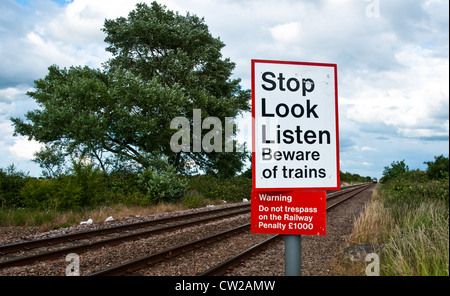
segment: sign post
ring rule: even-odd
[[[326,235],[326,190],[340,190],[339,173],[339,147],[337,91],[337,66],[333,64],[259,60],[252,60],[252,142],[253,146],[252,157],[252,169],[253,185],[251,207],[251,228],[253,233],[265,233],[286,234],[285,257],[285,275],[300,275],[301,255],[301,235]]]
[[[301,235],[286,235],[285,238],[285,276],[301,276]]]

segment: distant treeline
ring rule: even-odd
[[[252,187],[251,179],[243,177],[237,177],[226,179],[221,179],[211,176],[181,176],[172,171],[159,171],[148,169],[142,172],[132,172],[118,171],[106,173],[93,165],[83,165],[79,163],[74,163],[72,168],[65,173],[53,178],[39,178],[29,177],[26,173],[19,171],[12,165],[5,169],[0,168],[0,208],[15,208],[19,207],[62,210],[121,203],[129,205],[145,206],[158,203],[183,201],[191,204],[204,199],[215,200],[219,199],[231,202],[242,201],[243,198],[249,198]]]
[[[364,177],[359,175],[360,174],[354,174],[347,172],[342,172],[341,170],[340,175],[340,179],[341,183],[360,183],[371,182],[372,178],[373,177],[368,176]]]
[[[222,179],[212,176],[205,175],[187,176],[180,175],[172,170],[161,171],[150,169],[138,172],[117,171],[106,173],[92,164],[86,165],[74,162],[70,169],[56,177],[39,178],[29,177],[27,173],[18,170],[12,165],[5,169],[0,168],[0,208],[26,208],[64,210],[101,205],[121,204],[143,206],[167,202],[182,202],[189,205],[199,204],[206,199],[213,200],[223,200],[231,202],[241,201],[245,198],[249,199],[252,188],[251,173],[247,172],[237,177]],[[356,174],[341,173],[341,181],[351,183],[371,181],[370,177],[362,177]]]
[[[0,208],[33,208],[61,210],[122,203],[122,204],[143,206],[168,202],[182,202],[193,205],[207,199],[234,202],[241,201],[245,198],[249,199],[252,188],[251,169],[236,177],[228,178],[219,178],[209,175],[181,175],[169,167],[160,170],[152,168],[139,171],[130,171],[120,170],[107,173],[93,164],[85,164],[73,162],[71,168],[56,177],[38,178],[31,177],[26,173],[18,170],[12,165],[6,168],[0,168]],[[449,158],[442,155],[435,157],[435,161],[425,162],[428,166],[427,171],[417,171],[416,175],[429,180],[448,180],[449,172]],[[404,161],[397,161],[386,167],[381,180],[385,182],[394,177],[410,172]],[[371,182],[371,176],[364,177],[346,172],[340,172],[341,183],[358,183]]]

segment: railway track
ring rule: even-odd
[[[284,235],[278,234],[272,236],[258,244],[255,245],[250,248],[211,268],[197,275],[200,276],[216,276],[223,275],[237,266],[242,262],[258,253],[267,248],[273,244],[283,239]],[[328,211],[332,209],[369,188],[372,187],[372,183],[367,185],[359,186],[352,186],[352,188],[347,188],[341,192],[339,192],[332,194],[327,194],[327,202],[328,203],[326,210]]]
[[[137,223],[62,236],[50,239],[44,239],[0,246],[0,252],[4,255],[0,256],[0,269],[22,265],[31,265],[35,263],[57,258],[61,259],[70,253],[80,254],[97,249],[108,248],[115,245],[119,246],[126,241],[146,240],[145,238],[171,233],[202,224],[218,223],[224,219],[236,219],[241,216],[243,220],[249,219],[250,204],[245,204],[228,208],[186,215],[179,215],[174,217]],[[239,223],[241,224],[213,234],[206,235],[198,239],[192,240],[152,253],[148,255],[93,272],[87,274],[92,276],[107,275],[123,275],[137,273],[142,274],[141,270],[150,268],[159,262],[172,260],[178,256],[207,247],[210,247],[221,241],[231,240],[240,235],[249,235],[250,223]],[[234,256],[198,274],[203,275],[222,274],[231,267],[237,265],[243,260],[265,248],[270,244],[281,239],[281,236],[273,236],[269,238],[266,236],[257,243],[239,252],[239,256]],[[330,202],[329,209],[367,189],[370,185],[345,188],[341,191],[327,194],[327,203]],[[62,246],[49,251],[44,250],[49,244],[54,249],[56,244]],[[78,242],[76,246],[67,246],[68,243],[72,244]],[[29,254],[36,249],[37,253]],[[123,235],[124,230],[128,233]]]
[[[58,249],[50,251],[45,251],[32,255],[21,256],[0,262],[0,268],[22,265],[44,260],[54,259],[70,253],[81,253],[86,251],[108,246],[119,244],[126,241],[130,241],[144,238],[161,233],[172,231],[192,225],[210,222],[211,221],[250,212],[250,204],[245,204],[222,209],[211,210],[204,212],[188,214],[129,224],[76,233],[54,237],[0,246],[0,255],[10,254],[19,251],[29,251],[33,249],[57,245],[58,244],[88,239],[88,243],[83,243],[73,246],[64,246]],[[180,223],[174,223],[163,226],[151,228],[147,230],[141,230],[148,227],[166,224],[169,222],[189,219],[194,218],[190,221],[183,221]],[[113,237],[104,237],[109,234],[116,234],[120,234]],[[138,230],[131,233],[122,234],[126,232],[131,230]],[[100,239],[92,241],[93,237]],[[205,218],[201,217],[209,216]]]

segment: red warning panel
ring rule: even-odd
[[[326,235],[326,191],[252,191],[251,210],[251,233],[258,233],[283,234],[298,235]]]

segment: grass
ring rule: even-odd
[[[372,196],[371,202],[366,205],[359,217],[355,220],[353,232],[349,239],[350,244],[363,244],[361,243],[379,244],[386,240],[393,226],[394,222],[392,215],[383,205],[376,189],[375,189]]]
[[[76,225],[91,218],[95,222],[103,222],[107,217],[111,216],[115,219],[119,219],[134,216],[141,216],[166,212],[177,211],[192,208],[204,206],[208,204],[215,204],[222,203],[222,201],[213,201],[205,199],[196,199],[192,198],[190,199],[181,201],[177,203],[162,203],[155,205],[145,206],[134,206],[119,204],[74,210],[61,211],[57,210],[46,210],[19,208],[4,209],[0,207],[0,226],[41,226],[43,231]]]
[[[430,203],[422,203],[421,206],[405,215],[403,221],[403,226],[397,225],[392,229],[392,233],[385,249],[386,253],[384,272],[384,275],[427,276],[449,276],[449,222],[448,211],[443,210],[443,205],[435,202]]]
[[[366,243],[382,245],[382,251],[380,255],[380,275],[391,276],[449,276],[449,216],[448,193],[448,182],[415,182],[411,179],[410,184],[405,184],[403,179],[403,184],[395,184],[395,186],[379,185],[375,191],[370,202],[360,216],[355,220],[353,232],[349,239],[349,245]],[[364,263],[354,264],[343,263],[338,269],[339,275],[364,275]]]

